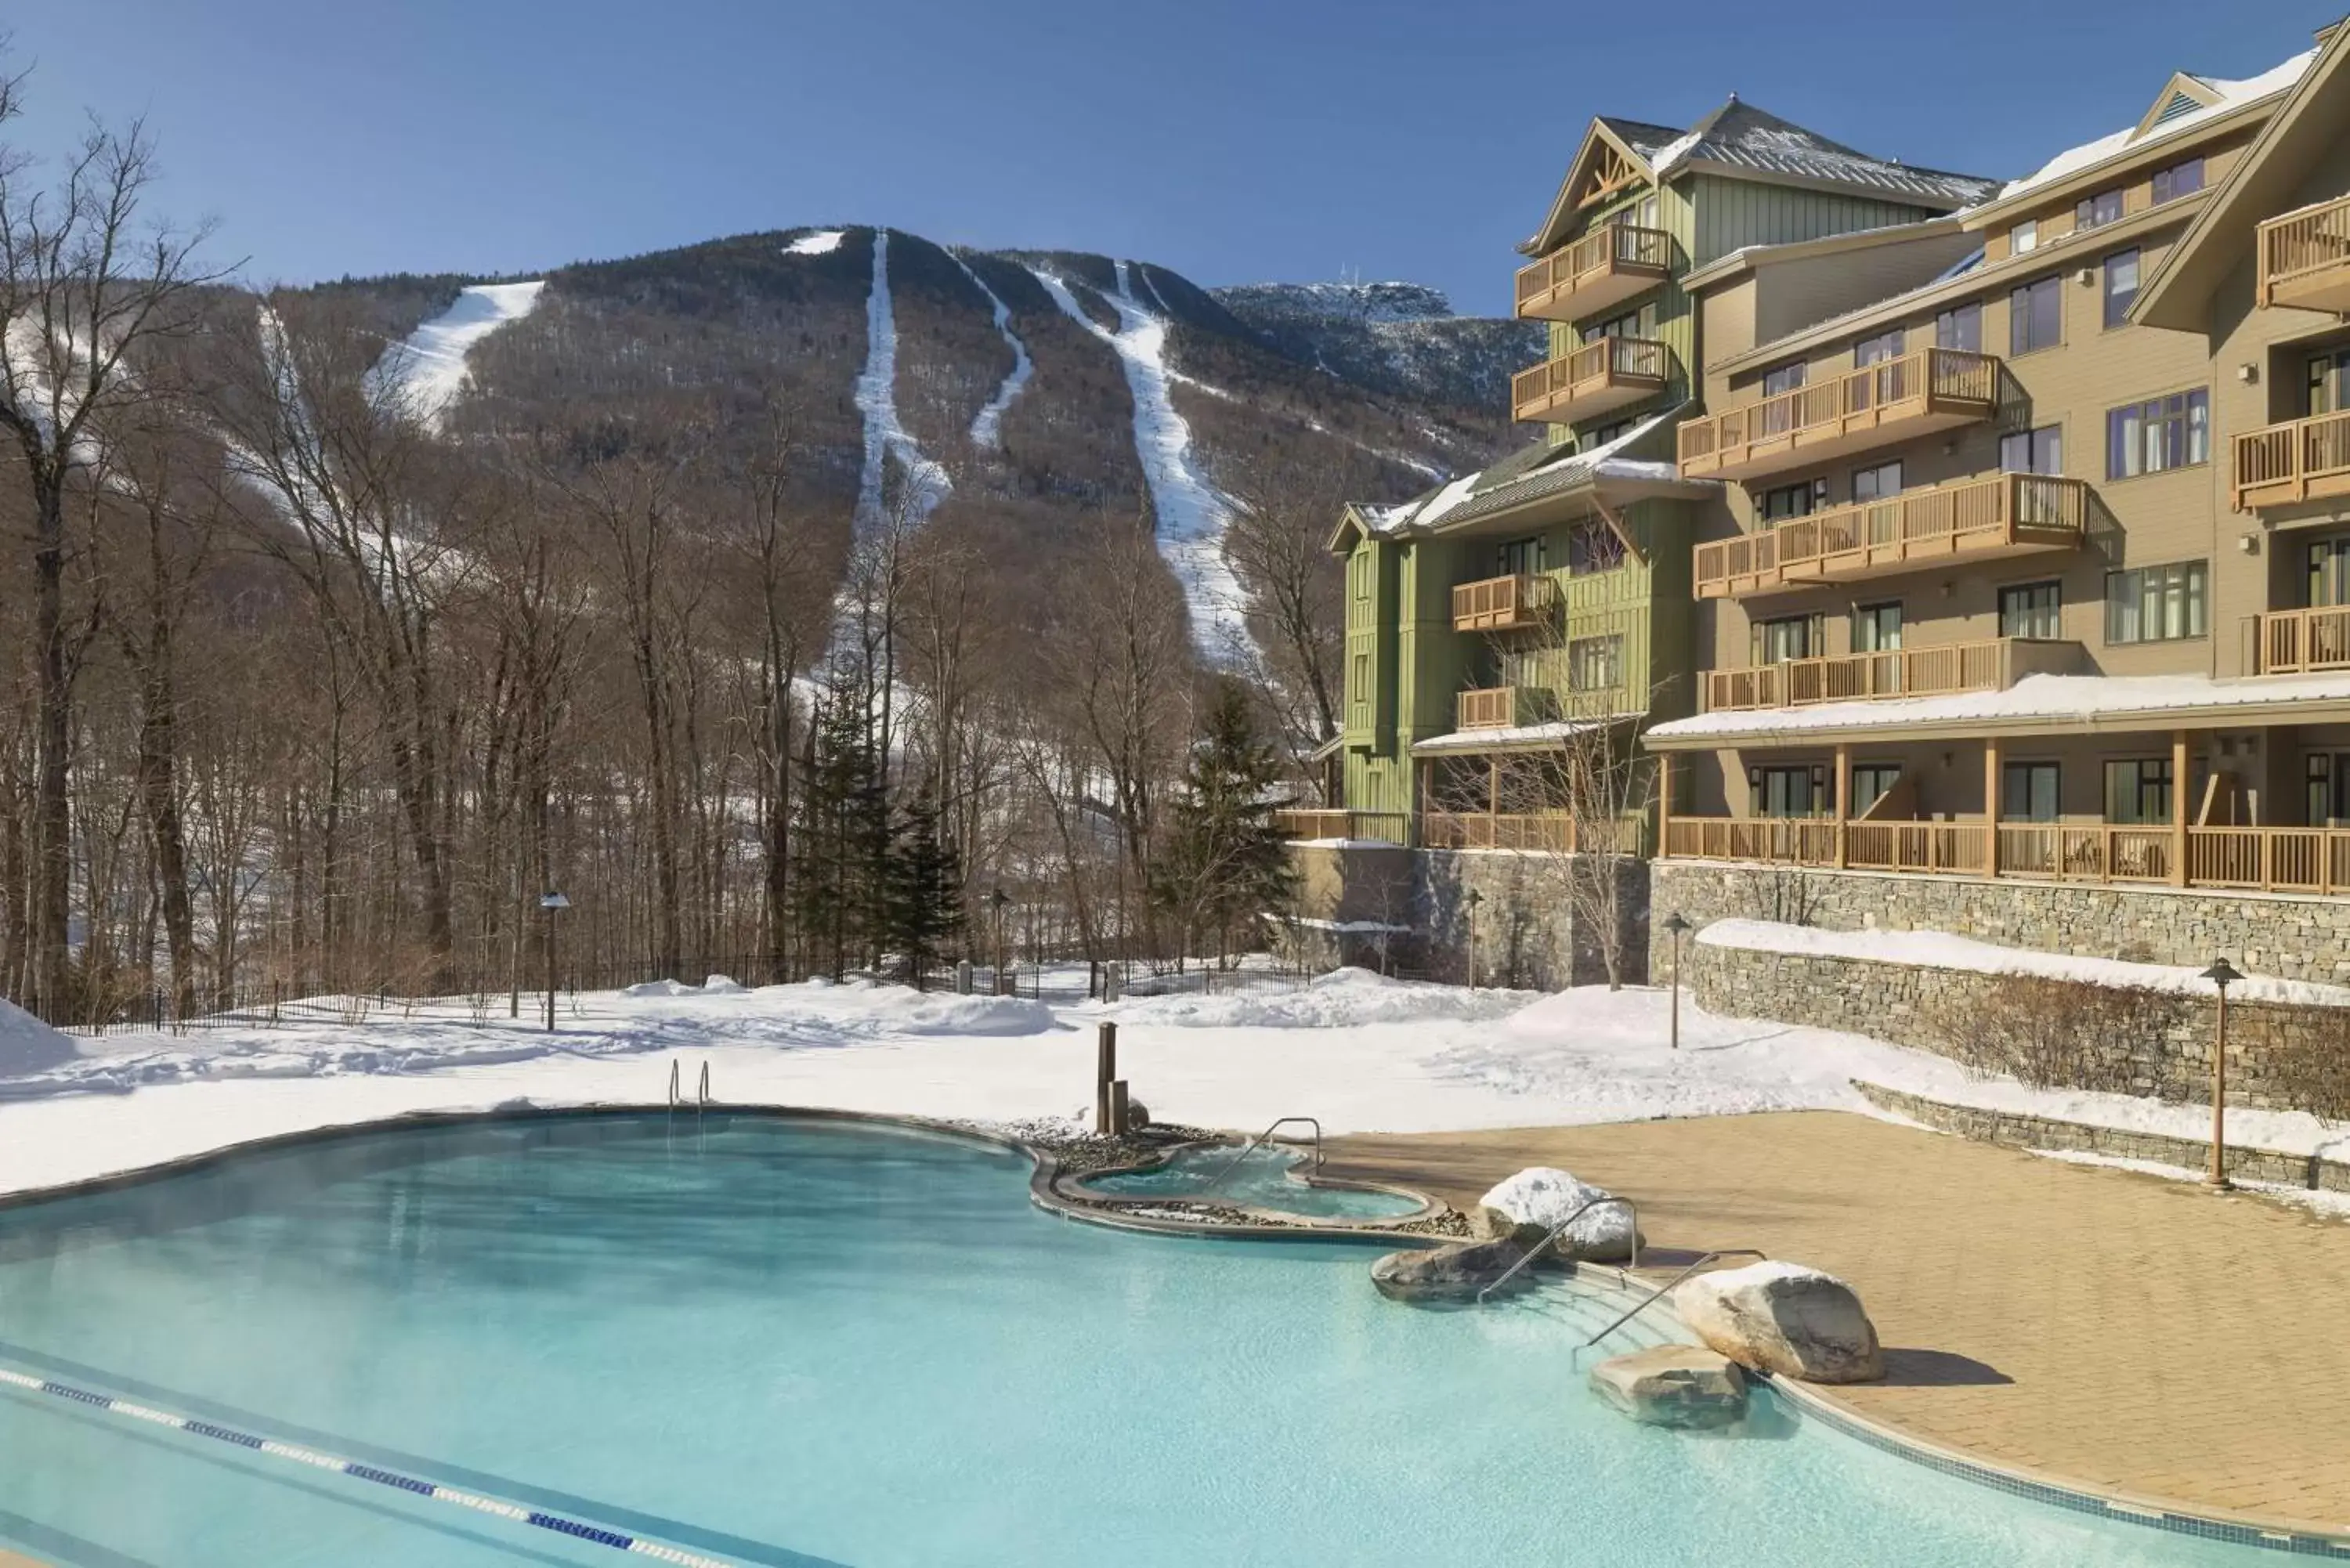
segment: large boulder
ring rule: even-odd
[[[1481,1290],[1499,1282],[1524,1257],[1523,1250],[1506,1239],[1396,1251],[1380,1257],[1372,1266],[1371,1276],[1376,1288],[1389,1298],[1411,1302],[1449,1303],[1473,1302]],[[1531,1271],[1522,1271],[1510,1280],[1505,1292],[1526,1289],[1534,1283]]]
[[[1742,1418],[1746,1408],[1746,1382],[1739,1365],[1717,1352],[1697,1346],[1675,1345],[1658,1346],[1603,1361],[1591,1368],[1589,1385],[1605,1401],[1638,1422],[1679,1428],[1711,1428],[1731,1425]]]
[[[1614,1196],[1606,1189],[1582,1181],[1563,1169],[1530,1167],[1489,1189],[1480,1201],[1486,1233],[1530,1249],[1541,1243],[1553,1231],[1593,1201]],[[1622,1204],[1611,1203],[1581,1213],[1553,1250],[1560,1259],[1610,1262],[1628,1262],[1633,1256],[1636,1240],[1633,1212]]]
[[[1822,1272],[1789,1262],[1763,1262],[1740,1268],[1693,1276],[1675,1288],[1671,1301],[1676,1314],[1706,1345],[1746,1367],[1815,1382],[1835,1384],[1870,1381],[1884,1376],[1883,1359],[1877,1333],[1851,1286]]]

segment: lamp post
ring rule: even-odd
[[[1465,898],[1468,930],[1466,962],[1468,988],[1472,989],[1476,986],[1477,911],[1483,899],[1481,891],[1471,887]]]
[[[2222,955],[2200,975],[2215,983],[2218,997],[2212,1064],[2212,1126],[2210,1160],[2206,1184],[2216,1190],[2230,1188],[2224,1170],[2225,1147],[2224,1114],[2226,1085],[2227,989],[2230,984],[2244,978]]]
[[[1010,899],[999,884],[992,890],[991,898],[995,928],[995,940],[994,991],[999,995],[1004,993],[1004,964],[1005,957],[1004,916]]]
[[[546,916],[544,939],[546,971],[546,1030],[552,1033],[556,1026],[556,919],[558,912],[570,908],[570,900],[561,891],[550,891],[541,896],[540,907]]]
[[[1662,924],[1669,934],[1671,950],[1669,1032],[1669,1047],[1677,1052],[1679,1040],[1679,962],[1681,938],[1690,929],[1690,923],[1678,911],[1673,911]]]

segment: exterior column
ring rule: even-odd
[[[1850,796],[1851,773],[1849,742],[1838,742],[1835,752],[1835,863],[1837,868],[1844,868],[1848,865],[1847,827],[1850,818]]]
[[[1985,874],[1995,878],[2000,872],[2000,842],[1998,837],[2000,816],[2000,796],[2002,765],[2002,745],[1999,740],[1995,737],[1986,740],[1984,753],[1984,811],[1986,828]]]
[[[2174,886],[2185,886],[2188,879],[2187,859],[2189,786],[2189,732],[2181,730],[2174,732],[2172,749],[2172,811],[2173,862],[2170,880]]]
[[[1674,772],[1672,752],[1665,751],[1658,753],[1659,772],[1658,821],[1659,825],[1656,855],[1661,858],[1669,853],[1669,826],[1673,804]]]

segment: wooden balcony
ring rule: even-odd
[[[1518,271],[1516,281],[1516,313],[1519,317],[1565,322],[1586,318],[1630,300],[1660,284],[1669,275],[1673,253],[1671,237],[1664,231],[1633,224],[1607,224]]]
[[[2305,673],[2350,670],[2350,607],[2327,607],[2270,612],[2253,618],[2253,668],[2258,674]]]
[[[1596,417],[1650,397],[1664,389],[1671,365],[1671,353],[1664,343],[1644,338],[1610,336],[1576,348],[1565,358],[1548,361],[1513,377],[1513,407],[1516,420],[1567,423]]]
[[[1554,614],[1558,601],[1557,582],[1548,576],[1520,574],[1488,578],[1458,586],[1452,590],[1452,618],[1454,630],[1465,632],[1520,629],[1544,625]]]
[[[2085,655],[2079,643],[2033,639],[2000,639],[1929,647],[1807,659],[1744,669],[1708,671],[1705,680],[1705,704],[1708,711],[1768,710],[1830,702],[1918,697],[2007,689],[2024,675],[2047,670],[2078,668]]]
[[[1410,819],[1408,814],[1350,811],[1343,809],[1285,809],[1274,812],[1273,820],[1275,830],[1292,841],[1344,840],[1388,843],[1401,846],[1409,842]]]
[[[2350,412],[2337,412],[2269,426],[2234,437],[2232,496],[2235,509],[2241,512],[2350,494]]]
[[[1997,407],[2002,366],[1998,358],[1932,347],[1839,375],[1721,414],[1683,422],[1677,431],[1679,465],[1683,477],[1749,479],[1818,465],[1824,461],[1991,418]]]
[[[1961,559],[1971,561],[2078,549],[2085,535],[2090,491],[2083,481],[2054,476],[2002,474],[1907,492],[1881,502],[1847,505],[1783,521],[1765,531],[1700,545],[1694,551],[1694,589],[1699,597],[1745,597],[1822,584],[1867,580]]]
[[[1462,691],[1456,698],[1456,729],[1462,731],[1506,728],[1544,722],[1555,717],[1556,703],[1555,694],[1544,689],[1520,685]]]
[[[2280,306],[2337,313],[2350,312],[2350,197],[2343,197],[2266,220],[2258,229],[2258,300],[2262,306]]]
[[[1513,849],[1572,853],[1575,847],[1575,821],[1568,812],[1522,814],[1430,812],[1423,813],[1419,819],[1419,847],[1433,849]]]

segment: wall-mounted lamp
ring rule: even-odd
[[[2240,535],[2238,543],[2240,551],[2246,556],[2253,556],[2259,554],[2260,539],[2256,533],[2247,532]]]

